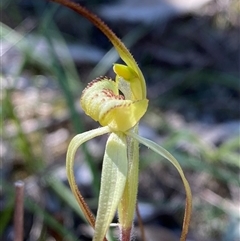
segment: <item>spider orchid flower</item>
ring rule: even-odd
[[[106,240],[105,236],[117,210],[118,212],[121,241],[129,241],[131,238],[131,233],[135,211],[137,196],[139,164],[139,143],[140,143],[167,159],[176,167],[182,179],[186,192],[186,205],[181,240],[185,240],[187,235],[191,211],[191,191],[189,185],[179,164],[175,158],[168,152],[157,144],[138,135],[138,123],[145,113],[148,106],[148,101],[146,97],[146,84],[142,73],[133,57],[125,46],[107,26],[96,16],[81,6],[68,0],[52,0],[66,6],[81,14],[88,19],[105,34],[115,47],[125,65],[118,64],[114,64],[113,69],[116,74],[115,81],[107,77],[99,77],[89,83],[82,93],[80,103],[84,112],[101,125],[99,128],[76,135],[69,144],[66,161],[67,170],[67,174],[71,189],[88,221],[94,229],[94,234],[93,241],[99,241]],[[73,170],[75,154],[78,148],[85,142],[95,137],[103,135],[104,134],[109,134],[105,150],[102,169],[100,193],[96,219],[85,202],[80,192],[77,187]]]

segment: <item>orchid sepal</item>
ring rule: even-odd
[[[109,127],[105,126],[79,134],[74,137],[69,144],[66,157],[66,167],[67,175],[70,187],[74,195],[75,196],[80,207],[90,225],[93,227],[95,226],[95,218],[88,206],[85,202],[83,197],[77,186],[75,178],[73,168],[74,170],[74,165],[75,155],[78,148],[85,142],[93,138],[110,132],[110,131]]]
[[[192,196],[191,189],[182,169],[180,165],[176,159],[165,149],[156,143],[148,139],[142,137],[132,131],[128,131],[126,134],[130,136],[140,143],[144,145],[155,152],[163,157],[173,164],[173,165],[177,170],[183,182],[186,194],[186,206],[184,216],[182,233],[181,236],[180,241],[185,241],[186,239],[190,223],[191,214],[192,210]]]

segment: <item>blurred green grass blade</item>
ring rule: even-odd
[[[80,95],[80,88],[81,90],[83,89],[82,84],[79,78],[79,76],[75,67],[75,65],[68,49],[67,45],[57,28],[54,23],[53,23],[55,30],[54,35],[55,33],[55,39],[52,41],[55,42],[55,40],[57,44],[60,45],[61,49],[65,56],[64,61],[61,61],[61,63],[66,74],[66,78],[68,79],[69,87],[72,93],[77,94],[79,97]],[[56,40],[57,38],[57,42]]]
[[[50,186],[63,201],[79,215],[82,219],[86,221],[85,217],[82,212],[74,196],[68,187],[67,187],[60,181],[57,178],[50,174],[50,175],[45,176],[44,178],[49,186]]]
[[[235,185],[240,186],[240,181],[238,175],[233,173],[230,171],[224,168],[216,167],[216,163],[209,163],[191,156],[177,152],[173,150],[171,150],[171,151],[178,160],[182,167],[184,168],[188,168],[189,170],[193,170],[199,173],[200,172],[205,172],[222,181],[225,183],[231,183]]]
[[[235,185],[240,186],[240,181],[238,175],[230,170],[229,171],[227,167],[223,167],[217,162],[207,162],[201,157],[190,154],[189,153],[178,150],[176,150],[175,145],[171,146],[166,146],[163,142],[163,147],[169,150],[176,158],[179,162],[183,169],[187,170],[196,171],[194,172],[199,173],[203,172],[206,173],[215,178],[223,182],[224,183],[231,183]],[[142,165],[141,164],[141,168],[145,168],[151,163],[155,163],[159,161],[159,157],[153,153],[149,154],[147,153],[146,157],[144,159],[146,160],[141,161]],[[164,158],[161,159],[164,161],[165,164]]]
[[[39,27],[39,31],[38,31],[40,36],[45,36],[46,31],[51,38],[53,42],[53,48],[56,44],[60,50],[61,48],[61,54],[64,55],[64,60],[61,60],[60,56],[58,56],[59,59],[61,63],[61,65],[66,75],[66,79],[68,80],[69,87],[71,91],[72,92],[76,92],[80,91],[78,90],[83,88],[79,85],[81,85],[81,82],[73,60],[70,53],[66,42],[63,37],[54,21],[52,21],[54,13],[55,13],[60,6],[55,4],[49,6],[52,6],[48,8],[47,7],[44,13],[40,13],[41,15],[40,17],[42,20]]]
[[[12,29],[6,25],[0,22],[0,29],[1,27],[0,36],[2,38],[10,44],[8,48],[4,49],[1,54],[5,54],[12,46],[16,47],[26,59],[30,59],[36,64],[44,70],[51,73],[52,71],[51,64],[53,60],[51,57],[46,60],[42,54],[38,51],[34,51],[36,44],[39,44],[43,40],[43,36],[39,35],[39,41],[32,41],[31,37],[29,40],[27,33],[21,34]],[[71,90],[78,92],[81,87],[81,83],[78,76],[75,66],[68,50],[67,45],[63,38],[60,34],[56,26],[52,23],[53,27],[51,32],[55,37],[54,41],[54,45],[58,44],[58,48],[61,48],[61,53],[64,53],[64,61],[61,63],[64,68],[64,71],[67,76],[68,82],[70,84]],[[20,72],[18,70],[18,75]]]
[[[16,114],[14,106],[12,102],[11,93],[12,95],[11,89],[7,89],[9,90],[5,90],[5,97],[2,104],[3,104],[3,116],[10,118],[13,122],[16,128],[16,136],[14,136],[14,138],[5,137],[7,138],[11,141],[16,150],[20,153],[24,161],[29,172],[34,173],[38,170],[42,169],[44,165],[43,161],[35,155],[32,149],[32,144],[31,144],[23,130],[23,128],[20,120]],[[3,133],[4,135],[4,131],[3,129]]]
[[[189,76],[191,80],[190,81],[194,80],[193,79],[197,82],[198,81],[203,81],[209,84],[213,84],[215,83],[220,84],[224,86],[233,90],[239,90],[239,78],[237,73],[233,74],[231,74],[219,71],[211,70],[200,70],[193,76]]]
[[[106,74],[108,70],[112,67],[114,63],[116,63],[119,58],[119,56],[114,47],[112,47],[105,55],[101,60],[93,69],[89,75],[87,79],[90,80],[92,80],[99,76],[104,75]],[[145,35],[148,34],[146,33],[152,29],[148,28],[144,28],[142,25],[135,28],[135,29],[130,31],[122,40],[129,49],[132,45],[133,45],[140,39]]]
[[[31,60],[31,62],[42,68],[42,70],[52,73],[51,66],[49,66],[49,61],[50,63],[51,59],[45,60],[41,54],[36,52],[35,49],[36,42],[32,42],[27,38],[27,34],[24,35],[19,33],[13,29],[2,23],[0,23],[0,27],[1,29],[0,33],[0,37],[4,39],[6,42],[10,44],[9,48],[8,48],[1,53],[2,55],[7,53],[6,52],[12,47],[14,47],[18,49],[24,57],[26,59]]]
[[[62,65],[60,60],[54,47],[54,42],[50,32],[49,31],[50,28],[52,23],[52,17],[56,9],[53,5],[53,7],[48,9],[49,12],[45,17],[41,27],[42,31],[42,33],[45,37],[48,43],[50,48],[50,52],[53,59],[52,65],[52,69],[54,70],[55,77],[56,77],[63,92],[68,106],[71,118],[71,121],[76,132],[77,133],[82,133],[84,130],[82,122],[76,110],[75,105],[68,82],[69,82],[66,72]],[[91,170],[93,178],[93,186],[95,194],[98,195],[99,193],[99,186],[100,174],[98,171],[93,159],[90,154],[87,150],[85,145],[83,145],[82,147],[83,153],[84,151],[85,158]]]
[[[238,136],[233,138],[232,138],[223,143],[218,149],[217,155],[218,159],[219,159],[224,163],[230,164],[239,168],[240,168],[240,159],[239,155],[240,147],[240,137]]]
[[[196,148],[196,152],[200,154],[202,161],[194,157],[193,158],[192,162],[186,161],[190,158],[185,155],[175,151],[177,153],[174,155],[183,155],[181,159],[179,156],[179,160],[184,160],[186,167],[194,168],[197,171],[204,171],[224,181],[224,182],[228,182],[229,179],[231,182],[239,185],[240,182],[237,181],[237,176],[233,173],[228,170],[227,167],[224,170],[219,164],[220,162],[223,163],[230,164],[235,166],[240,167],[239,154],[237,153],[237,149],[240,148],[239,141],[239,137],[234,138],[229,140],[224,143],[219,147],[211,146],[207,143],[204,143],[198,136],[192,133],[187,130],[183,129],[175,133],[172,134],[163,144],[164,147],[168,149],[172,148],[180,143],[186,142],[186,143],[195,146],[192,148]],[[219,165],[218,168],[216,168],[216,165]]]
[[[46,32],[46,39],[48,40],[53,58],[54,59],[52,67],[54,69],[55,75],[64,94],[69,109],[71,121],[75,130],[76,133],[82,133],[84,129],[83,130],[83,125],[80,117],[79,116],[75,107],[74,99],[72,97],[71,91],[70,91],[66,74],[59,61],[55,52],[52,40],[48,35]],[[85,145],[83,145],[82,148],[83,151],[85,156],[85,159],[90,167],[92,173],[94,186],[93,184],[95,193],[98,195],[99,191],[99,186],[100,174],[98,171],[93,159],[89,153],[88,152]]]
[[[26,37],[23,35],[18,33],[13,29],[12,29],[5,24],[1,22],[0,21],[0,26],[1,30],[0,33],[0,37],[5,39],[9,44],[10,42],[12,46],[16,46],[20,44],[21,44],[21,40],[22,40]],[[1,53],[2,55],[5,54],[5,53],[8,49],[6,51]]]
[[[32,213],[37,216],[43,218],[46,225],[47,225],[60,234],[66,238],[63,240],[74,241],[81,241],[70,231],[61,224],[55,219],[52,216],[52,215],[47,212],[35,201],[30,198],[25,196],[24,201],[24,207]],[[12,197],[14,196],[14,190],[13,185],[3,180],[1,184],[4,192],[7,193]],[[12,204],[14,207],[14,199],[12,199]],[[2,221],[2,215],[1,217],[1,221],[0,224]]]
[[[11,220],[13,215],[14,205],[13,198],[11,201],[10,199],[7,205],[8,206],[4,208],[3,210],[1,206],[0,216],[1,215],[0,221],[1,219],[0,224],[0,237],[1,237],[4,231]]]
[[[219,159],[220,159],[222,163],[225,163],[230,165],[235,166],[238,168],[240,168],[240,158],[239,153],[223,152],[225,153],[220,153],[220,156],[218,152]]]
[[[57,232],[59,234],[64,237],[64,240],[73,241],[80,241],[72,232],[68,230],[62,225],[58,222],[48,213],[43,209],[35,202],[28,198],[27,197],[25,201],[27,209],[34,213],[36,215],[43,218],[46,225],[47,225]]]
[[[0,31],[0,36],[2,37],[9,43],[13,46],[17,47],[19,51],[21,51],[22,55],[34,62],[36,64],[44,70],[49,72],[54,75],[58,82],[60,87],[62,90],[66,100],[69,110],[70,114],[70,118],[76,133],[80,133],[83,132],[83,128],[81,120],[77,112],[70,88],[69,87],[66,72],[63,68],[60,62],[54,47],[54,43],[47,29],[45,35],[47,41],[50,48],[50,52],[51,60],[46,61],[40,56],[32,54],[35,53],[33,44],[28,40],[25,36],[18,33],[14,30],[5,25],[6,24],[1,23],[0,28],[2,28],[2,31]],[[94,182],[94,191],[98,196],[99,190],[99,185],[100,175],[91,156],[88,152],[85,145],[81,146],[85,156],[85,159],[89,165],[91,170]],[[49,17],[49,22],[52,19]],[[47,28],[47,23],[45,23]]]
[[[177,73],[172,71],[164,71],[165,75],[169,77],[170,76],[175,76],[174,78],[176,79],[178,84],[173,88],[176,88],[185,89],[189,86],[193,86],[193,79],[195,84],[200,84],[198,83],[211,85],[214,84],[219,84],[233,90],[238,90],[239,88],[239,79],[237,73],[233,74],[231,74],[215,70],[209,69],[205,69],[199,68],[201,69],[184,70],[186,69],[177,69]]]
[[[194,133],[184,128],[180,130],[179,130],[176,132],[175,132],[166,139],[163,144],[167,149],[180,144],[178,143],[186,143],[186,145],[190,145],[197,149],[197,152],[202,154],[201,155],[207,160],[210,161],[214,161],[215,149],[207,143],[205,143]]]

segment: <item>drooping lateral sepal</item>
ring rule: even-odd
[[[142,137],[135,133],[131,131],[130,131],[126,133],[135,139],[140,143],[144,145],[165,158],[170,162],[173,164],[173,165],[177,170],[183,182],[186,193],[186,203],[184,216],[182,232],[181,236],[180,241],[185,241],[186,239],[190,223],[191,216],[192,210],[192,195],[190,187],[188,182],[180,165],[178,162],[167,150],[160,146],[156,143],[152,141]]]
[[[93,228],[95,224],[95,218],[90,210],[88,206],[85,202],[83,197],[82,197],[81,193],[78,189],[75,179],[74,174],[74,165],[75,155],[78,148],[85,142],[93,138],[107,133],[111,130],[107,127],[103,127],[96,129],[92,130],[76,135],[71,141],[68,147],[66,159],[66,168],[68,180],[72,191],[79,204],[82,211],[85,217]]]

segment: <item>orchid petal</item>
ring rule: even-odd
[[[186,194],[186,205],[184,217],[182,234],[180,240],[182,241],[186,240],[187,235],[190,222],[190,219],[192,207],[192,196],[190,187],[181,167],[178,162],[169,152],[159,145],[152,141],[142,137],[135,133],[130,131],[126,133],[135,139],[152,150],[165,158],[173,164],[179,173],[183,182],[185,188]]]
[[[95,227],[95,231],[93,241],[102,241],[109,227],[116,212],[119,203],[123,193],[127,177],[128,168],[127,149],[126,136],[122,133],[119,132],[115,133],[111,133],[107,141],[102,170],[101,184],[99,202],[96,220]]]
[[[74,177],[74,173],[73,169],[74,163],[75,154],[78,148],[85,142],[93,138],[110,132],[110,129],[107,127],[102,127],[97,129],[96,129],[85,132],[81,134],[76,135],[71,141],[70,143],[67,151],[66,164],[67,175],[70,186],[70,187],[80,206],[82,211],[84,214],[86,218],[91,225],[93,228],[95,224],[95,219],[93,215],[87,205],[84,201],[84,199],[79,191]]]
[[[141,83],[139,80],[138,74],[130,67],[125,65],[119,64],[114,64],[114,65],[113,69],[117,76],[121,77],[126,81],[130,83],[130,87],[133,95],[131,99],[136,100],[141,100],[142,96],[141,88],[142,89]]]

